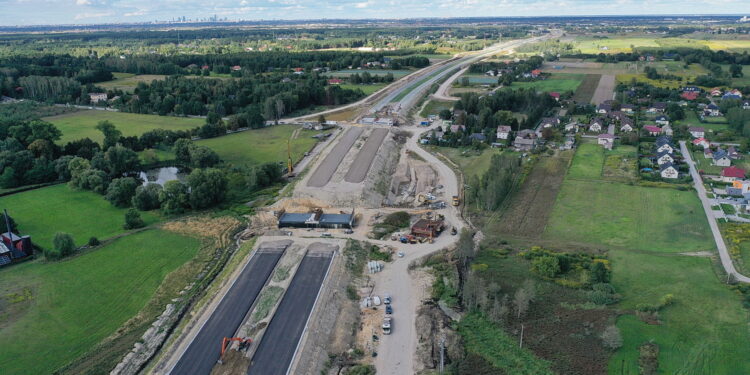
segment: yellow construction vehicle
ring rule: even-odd
[[[459,196],[455,195],[452,198],[452,205],[454,206],[458,206],[460,205],[460,201]]]

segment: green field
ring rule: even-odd
[[[104,239],[124,232],[123,228],[125,209],[120,209],[113,206],[100,195],[89,191],[78,191],[70,189],[66,184],[52,186],[11,195],[0,198],[0,207],[8,209],[9,213],[17,222],[22,233],[31,236],[34,243],[43,248],[51,248],[53,238],[56,232],[63,232],[70,233],[74,238],[77,245],[83,245],[93,236]],[[159,217],[156,213],[142,211],[141,215],[147,225],[158,221]]]
[[[714,249],[715,245],[709,231],[705,215],[694,192],[665,188],[651,188],[599,181],[586,181],[569,178],[564,181],[543,237],[550,239],[647,251],[664,252],[680,252],[710,250]]]
[[[468,78],[470,84],[473,85],[489,84],[490,85],[497,85],[498,81],[497,77],[475,74],[465,74],[460,77],[453,83],[458,84],[462,84],[464,78]]]
[[[103,135],[94,127],[101,121],[107,120],[111,122],[126,136],[138,136],[147,131],[155,129],[187,130],[202,126],[205,122],[204,119],[167,116],[160,116],[96,110],[85,110],[67,114],[43,118],[54,124],[64,133],[58,143],[63,143],[87,137],[97,142],[103,142]]]
[[[642,36],[633,36],[611,35],[605,38],[579,37],[574,40],[575,48],[586,54],[631,52],[635,48],[686,48],[701,49],[724,50],[735,52],[741,52],[750,50],[750,40],[723,40],[717,39],[705,40],[685,38]]]
[[[603,147],[593,143],[583,143],[579,145],[568,172],[567,178],[574,179],[596,180],[601,179],[603,165],[605,160]]]
[[[696,168],[706,174],[711,175],[720,175],[724,167],[713,165],[711,158],[705,159],[703,151],[695,151],[692,155],[693,159],[696,164]]]
[[[638,346],[652,339],[660,347],[659,364],[660,374],[741,374],[750,373],[750,346],[746,345],[750,337],[747,327],[748,313],[741,305],[738,297],[717,278],[713,270],[711,260],[707,258],[661,254],[647,254],[619,250],[609,252],[614,269],[613,282],[616,289],[623,297],[622,301],[617,307],[621,310],[633,309],[640,303],[655,304],[666,294],[674,294],[674,304],[662,309],[659,314],[662,325],[647,324],[631,314],[621,316],[616,323],[623,335],[623,347],[616,352],[609,362],[609,375],[638,375]]]
[[[420,116],[425,117],[425,118],[430,115],[438,115],[441,110],[445,109],[452,110],[454,103],[455,102],[433,100],[429,100],[423,108],[422,113],[421,111]]]
[[[291,142],[292,156],[295,161],[300,159],[305,153],[309,151],[316,142],[311,136],[320,132],[302,131],[300,127],[291,125],[280,125],[254,130],[245,131],[209,139],[197,141],[197,144],[204,145],[216,151],[223,160],[236,165],[243,165],[260,164],[270,162],[287,162],[287,141],[296,131],[296,135]]]
[[[431,149],[445,156],[458,165],[461,171],[467,180],[474,176],[480,176],[489,169],[491,161],[493,155],[499,154],[504,152],[496,148],[489,148],[478,151],[473,150],[447,147],[434,147],[429,149]]]
[[[113,90],[118,89],[122,91],[132,93],[136,86],[141,82],[149,84],[155,80],[163,80],[167,77],[164,75],[137,75],[129,73],[113,73],[114,79],[110,81],[98,83],[95,85],[109,90]]]
[[[3,348],[0,358],[0,371],[4,374],[48,374],[84,354],[102,340],[111,335],[124,323],[141,310],[157,289],[166,275],[193,257],[199,248],[198,240],[159,230],[150,230],[119,239],[98,250],[60,262],[28,262],[0,271],[0,289],[3,297],[0,307],[0,344]]]
[[[571,91],[573,92],[577,90],[579,86],[582,82],[585,76],[581,74],[563,74],[554,74],[547,79],[528,82],[513,82],[511,86],[513,88],[532,88],[542,92],[559,92],[561,93]]]
[[[342,89],[353,89],[351,90],[359,89],[363,91],[366,95],[370,95],[386,86],[386,84],[343,84],[339,85]]]

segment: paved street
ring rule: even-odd
[[[691,175],[693,179],[694,185],[702,204],[718,249],[722,265],[726,272],[731,275],[737,280],[741,282],[750,283],[750,278],[741,274],[736,270],[718,226],[711,207],[711,201],[707,198],[705,189],[701,177],[697,171],[695,164],[687,147],[685,141],[679,141],[682,154],[689,166]]]

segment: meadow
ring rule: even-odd
[[[59,262],[32,261],[21,264],[0,271],[0,289],[4,303],[0,304],[0,344],[4,348],[0,356],[0,371],[4,374],[49,374],[84,354],[102,340],[111,335],[124,323],[142,309],[168,274],[196,255],[199,247],[199,240],[160,230],[148,230],[119,239],[99,249]]]
[[[342,89],[353,89],[351,90],[359,89],[363,91],[365,95],[370,95],[386,86],[386,84],[343,84],[339,85]]]
[[[108,90],[113,90],[118,89],[125,92],[132,93],[138,84],[141,82],[149,84],[155,80],[164,80],[167,75],[137,75],[130,73],[124,73],[114,72],[114,80],[98,83],[95,85]]]
[[[572,179],[585,179],[589,180],[594,179],[601,179],[603,165],[605,160],[603,147],[600,146],[594,143],[581,143],[577,149],[573,159],[573,162],[569,168],[567,178]]]
[[[126,232],[123,228],[125,211],[127,210],[114,207],[100,195],[89,191],[79,191],[71,189],[65,183],[10,195],[0,198],[0,207],[6,208],[10,214],[16,221],[22,234],[30,235],[34,244],[43,248],[51,248],[53,239],[56,232],[65,232],[70,234],[74,237],[76,245],[81,246],[87,243],[90,237],[96,237],[101,240]],[[157,222],[160,218],[158,214],[153,212],[141,212],[141,216],[147,225]]]
[[[287,140],[291,138],[291,145],[292,157],[294,161],[301,159],[313,146],[317,141],[311,136],[321,132],[305,131],[298,126],[288,125],[280,125],[240,132],[214,138],[196,141],[200,145],[206,146],[217,152],[222,159],[236,166],[261,164],[271,162],[287,162]]]
[[[439,101],[434,99],[427,102],[424,106],[419,116],[426,117],[430,115],[438,115],[441,110],[445,109],[452,110],[454,102],[444,101]]]
[[[574,41],[575,49],[579,49],[583,53],[589,54],[608,53],[631,52],[635,49],[641,48],[648,49],[671,48],[686,48],[720,50],[725,50],[735,52],[741,52],[750,50],[750,40],[726,40],[716,39],[706,40],[683,38],[646,36],[629,36],[611,35],[610,37],[600,38],[586,37],[577,37]]]
[[[548,79],[528,82],[513,82],[511,86],[513,88],[532,88],[541,92],[557,92],[561,93],[568,92],[575,92],[582,82],[585,76],[582,74],[571,74],[561,73],[559,74],[552,74]]]
[[[63,134],[58,143],[62,144],[71,141],[87,137],[97,142],[103,142],[103,134],[94,127],[101,121],[111,121],[124,136],[138,136],[147,131],[155,129],[188,130],[204,125],[206,120],[199,118],[193,118],[139,114],[96,110],[85,110],[61,115],[43,118],[43,120],[50,122],[57,126]]]

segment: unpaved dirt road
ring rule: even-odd
[[[606,74],[601,76],[599,83],[593,95],[591,102],[596,105],[600,104],[607,100],[613,100],[614,96],[614,91],[616,84],[615,75],[610,74]]]
[[[345,181],[353,183],[360,183],[364,181],[370,169],[377,152],[386,136],[389,132],[389,130],[384,128],[378,128],[373,130],[369,137],[358,153],[354,161],[351,165],[345,176]]]
[[[338,168],[340,164],[355,142],[363,132],[363,128],[353,127],[346,131],[346,132],[325,158],[321,162],[307,182],[307,187],[322,187],[326,185]]]

